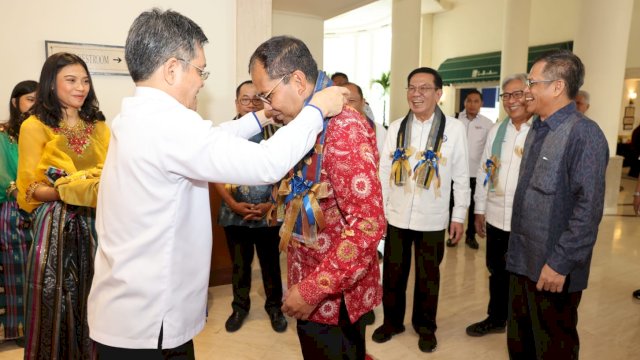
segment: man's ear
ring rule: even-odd
[[[300,70],[295,70],[290,77],[290,82],[293,82],[293,85],[296,86],[297,93],[300,95],[303,95],[307,89],[309,85],[306,78],[305,74]]]
[[[165,81],[168,85],[173,85],[176,81],[181,75],[181,68],[182,64],[180,64],[180,60],[176,59],[177,58],[172,57],[165,62],[162,67],[163,71],[163,77]]]

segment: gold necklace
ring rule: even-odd
[[[87,123],[80,119],[76,125],[70,128],[65,121],[61,121],[59,127],[53,129],[55,133],[64,135],[67,140],[68,147],[77,154],[81,155],[90,144],[90,135],[93,131],[94,125],[93,123]]]

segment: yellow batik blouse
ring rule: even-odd
[[[19,151],[17,182],[19,207],[26,211],[31,212],[43,203],[32,198],[33,193],[38,186],[43,185],[54,186],[58,191],[63,202],[74,205],[96,207],[99,179],[106,156],[110,137],[110,132],[104,121],[98,121],[91,123],[81,121],[73,128],[65,127],[62,123],[59,128],[50,128],[33,115],[23,122],[21,128],[18,147]],[[60,178],[53,185],[45,174],[50,167],[65,171],[67,176]]]

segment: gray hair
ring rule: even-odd
[[[209,41],[200,27],[190,19],[179,13],[171,10],[163,11],[157,8],[144,12],[135,19],[129,31],[125,46],[125,57],[130,74],[134,82],[142,81],[148,79],[156,69],[172,57],[190,62],[196,55],[196,47],[205,45]],[[189,65],[183,64],[184,68]]]
[[[523,73],[515,73],[517,74],[512,74],[506,77],[503,81],[501,86],[502,90],[512,81],[518,80],[522,81],[523,84],[526,84],[527,76],[527,74]]]
[[[584,99],[587,104],[590,104],[590,95],[587,91],[583,90],[579,90],[577,95],[581,95]]]

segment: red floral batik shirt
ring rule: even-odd
[[[378,176],[379,155],[377,149],[375,132],[363,117],[351,107],[345,107],[341,113],[331,119],[327,125],[320,181],[328,183],[329,196],[319,201],[325,220],[326,227],[318,234],[316,248],[306,247],[292,240],[288,246],[288,287],[298,284],[301,295],[307,303],[318,305],[309,317],[310,321],[327,324],[338,324],[340,304],[343,294],[351,323],[355,321],[380,303],[382,290],[379,281],[380,275],[377,256],[377,246],[385,231],[386,221],[384,217],[381,187]]]

